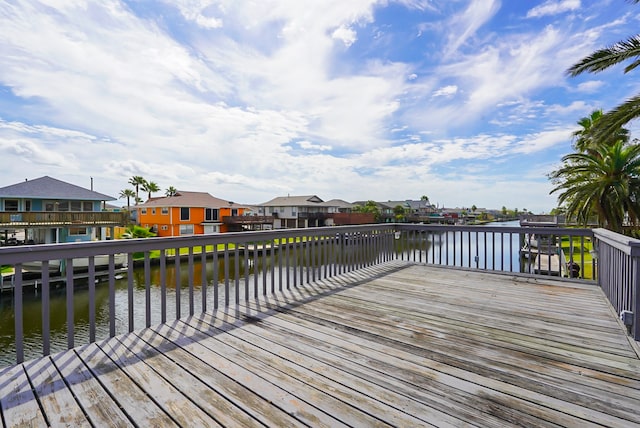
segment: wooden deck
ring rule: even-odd
[[[395,263],[345,275],[257,303],[148,329],[15,366],[0,372],[0,400],[3,426],[202,426],[466,426],[640,426],[640,359],[602,294],[597,287],[548,278],[534,279]]]

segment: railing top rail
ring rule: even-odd
[[[640,240],[616,233],[608,229],[594,229],[594,236],[600,241],[623,252],[628,255],[635,257],[640,257]]]
[[[480,225],[454,225],[432,224],[418,224],[401,223],[393,225],[399,230],[419,230],[438,231],[436,230],[447,231],[484,232],[521,233],[547,235],[568,235],[593,237],[593,229],[583,228],[542,227],[500,226],[494,226],[490,224]]]
[[[0,248],[0,263],[9,265],[26,262],[124,253],[142,252],[156,250],[167,250],[185,247],[192,247],[225,244],[239,244],[276,239],[321,236],[333,236],[340,233],[362,233],[374,230],[382,231],[395,229],[392,224],[372,224],[368,225],[344,226],[271,230],[246,232],[232,232],[220,234],[213,234],[167,237],[84,242],[49,244],[25,245]]]

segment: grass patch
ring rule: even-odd
[[[566,258],[567,262],[573,261],[581,266],[580,277],[584,279],[594,279],[593,272],[593,259],[591,251],[593,250],[593,243],[591,239],[586,237],[574,237],[570,238],[566,236],[561,238],[561,248]],[[584,266],[580,265],[583,260],[584,262]]]

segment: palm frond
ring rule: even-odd
[[[582,59],[567,70],[567,74],[574,77],[584,72],[598,73],[614,65],[633,57],[640,57],[640,35],[637,35],[625,41],[619,42],[607,48],[601,49],[594,52],[590,55]]]
[[[594,128],[594,131],[596,138],[604,138],[608,135],[610,135],[618,129],[634,119],[640,118],[640,95],[636,95],[603,115]]]

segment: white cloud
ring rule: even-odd
[[[306,150],[321,151],[328,151],[333,149],[330,145],[322,145],[314,144],[308,141],[301,141],[297,143],[300,147]]]
[[[208,0],[170,0],[169,4],[178,8],[185,19],[189,21],[194,22],[203,28],[210,29],[215,29],[223,26],[223,21],[221,18],[213,16],[214,12],[220,14],[224,8],[221,4],[218,9],[213,7],[214,1]]]
[[[513,150],[513,153],[531,154],[532,153],[541,151],[560,144],[566,145],[571,139],[571,134],[576,128],[561,128],[549,130],[525,136],[516,146]]]
[[[570,11],[579,10],[581,7],[581,0],[547,0],[546,2],[529,10],[527,14],[527,18],[538,18],[551,15],[556,15]]]
[[[475,34],[477,30],[489,21],[500,8],[500,4],[499,0],[475,0],[469,2],[468,7],[461,13],[452,17],[447,26],[449,30],[449,40],[448,45],[445,51],[445,57],[454,53],[470,38]]]
[[[439,97],[443,96],[448,97],[454,95],[458,92],[458,87],[455,85],[449,85],[441,88],[437,90],[433,93],[433,97]]]
[[[589,81],[580,83],[577,87],[577,91],[579,92],[586,93],[595,93],[599,91],[605,84],[603,81],[599,80],[591,80]]]
[[[343,26],[341,26],[335,30],[332,34],[333,38],[340,41],[347,47],[351,46],[357,39],[357,33],[353,29]]]
[[[545,114],[550,117],[572,117],[576,118],[580,115],[585,115],[589,112],[594,110],[595,108],[583,101],[575,101],[568,105],[554,105],[547,107]]]

